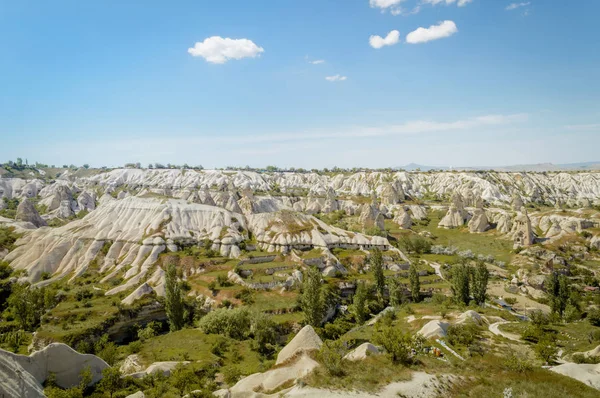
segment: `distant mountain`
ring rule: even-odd
[[[412,163],[395,168],[409,171],[414,171],[418,170],[422,171],[437,170],[452,170],[463,171],[486,170],[513,172],[531,172],[584,171],[595,171],[600,170],[600,161],[594,162],[587,162],[564,164],[543,163],[537,164],[527,164],[519,165],[499,166],[491,167],[487,166],[475,167],[458,167],[436,166],[429,166]]]

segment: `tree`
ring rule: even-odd
[[[322,346],[318,356],[328,374],[335,377],[340,377],[345,374],[344,365],[344,360],[345,348],[343,343],[339,340],[331,341],[333,340],[327,340]]]
[[[563,275],[560,275],[556,272],[554,272],[546,278],[545,284],[547,293],[549,297],[551,309],[552,313],[557,313],[562,316],[566,308],[570,295],[570,286],[567,277]]]
[[[106,367],[102,372],[103,377],[100,381],[98,386],[102,390],[108,392],[111,398],[112,398],[114,393],[120,390],[122,386],[121,372],[118,368],[114,367]]]
[[[473,284],[472,288],[473,296],[478,305],[484,305],[486,297],[487,286],[489,278],[489,271],[483,261],[478,263],[478,264],[473,273]]]
[[[411,336],[402,332],[400,328],[390,326],[386,326],[375,332],[374,339],[375,343],[382,346],[388,354],[393,363],[409,364],[411,362],[412,340]]]
[[[12,292],[7,301],[8,305],[12,308],[12,312],[22,329],[30,331],[34,331],[39,324],[42,316],[48,308],[52,308],[54,304],[53,292],[45,288],[35,288],[31,287],[27,284],[17,284],[12,285]]]
[[[539,358],[545,362],[545,363],[550,364],[556,361],[557,354],[558,350],[556,345],[554,341],[545,334],[538,342],[535,347],[535,351]]]
[[[304,277],[302,295],[300,299],[300,304],[305,316],[306,323],[314,327],[320,326],[323,318],[325,306],[322,291],[321,275],[319,271],[316,267],[312,267],[307,270]]]
[[[390,304],[395,307],[399,306],[404,302],[403,288],[402,284],[395,278],[390,278],[388,285]]]
[[[383,299],[385,288],[385,279],[383,269],[383,258],[381,250],[377,249],[372,250],[370,261],[375,281],[375,286],[378,297],[381,301]]]
[[[411,293],[412,298],[414,302],[419,302],[420,300],[420,280],[418,271],[415,265],[411,264],[409,271],[409,277]]]
[[[367,318],[368,312],[367,304],[368,294],[368,290],[369,290],[364,281],[357,282],[357,287],[355,293],[353,297],[352,312],[357,323],[359,324],[363,324]]]
[[[470,298],[469,280],[470,272],[470,267],[462,264],[457,264],[452,267],[452,279],[451,281],[452,285],[451,287],[453,294],[454,299],[457,304],[461,304],[468,305]]]
[[[176,331],[181,329],[184,324],[184,305],[182,289],[180,282],[177,279],[176,265],[172,264],[168,266],[166,274],[165,291],[165,307],[171,332],[172,331]]]
[[[252,315],[252,319],[251,331],[254,338],[254,348],[259,352],[265,354],[272,350],[273,345],[276,343],[277,339],[276,326],[270,316],[264,313],[257,313]]]

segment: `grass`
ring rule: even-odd
[[[513,258],[512,249],[513,242],[493,230],[479,234],[471,234],[466,227],[455,229],[450,229],[438,228],[437,226],[444,215],[444,212],[438,211],[432,211],[429,215],[431,220],[427,226],[417,225],[413,226],[413,231],[418,232],[427,231],[435,237],[434,242],[435,245],[454,246],[461,250],[472,250],[475,254],[492,255],[497,260],[504,261],[509,264]]]
[[[218,362],[219,358],[210,351],[212,347],[222,336],[212,334],[208,335],[197,329],[182,329],[182,330],[159,336],[144,341],[138,354],[146,366],[159,361],[190,361],[202,364],[212,364]],[[243,375],[247,375],[265,370],[271,365],[271,361],[264,361],[257,352],[251,350],[251,340],[239,341],[229,339],[229,348],[222,359],[223,366],[233,365],[237,367]],[[241,356],[241,361],[234,360],[234,352],[238,352]]]
[[[359,391],[376,392],[384,386],[390,383],[401,381],[410,380],[412,372],[407,368],[401,365],[394,365],[386,356],[380,355],[368,356],[365,360],[353,362],[348,361],[344,363],[344,368],[345,374],[340,377],[334,377],[328,374],[324,368],[320,367],[302,380],[311,387],[322,388],[331,388],[344,391]]]

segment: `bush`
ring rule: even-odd
[[[588,356],[584,355],[581,353],[577,353],[572,355],[572,359],[574,363],[583,364],[599,364],[600,362],[600,356]]]
[[[462,325],[450,325],[448,329],[447,334],[448,341],[452,346],[461,345],[468,346],[472,344],[479,338],[480,334],[480,330],[475,325],[471,324],[466,324]]]
[[[343,357],[345,352],[344,344],[339,340],[333,341],[329,340],[324,343],[319,353],[318,357],[329,375],[336,377],[340,377],[345,374],[344,367],[344,361]]]
[[[557,354],[558,350],[555,343],[548,335],[544,335],[538,342],[534,348],[537,355],[541,360],[548,364],[555,363]]]
[[[413,341],[410,335],[404,333],[398,328],[388,326],[376,331],[374,338],[374,342],[379,345],[381,345],[387,352],[392,362],[406,365],[412,363],[412,358],[411,354]]]
[[[222,370],[223,378],[224,376],[224,381],[230,386],[231,386],[237,382],[241,375],[240,371],[237,367],[233,366],[227,366],[229,367],[224,367]]]
[[[218,309],[209,313],[202,318],[199,323],[199,326],[202,331],[207,334],[221,334],[238,340],[242,340],[249,336],[251,324],[251,314],[249,310],[245,308],[228,309],[222,308],[224,309]]]
[[[128,350],[130,354],[135,354],[141,351],[142,346],[142,342],[138,340],[137,341],[131,342],[128,346]]]
[[[592,310],[588,312],[587,317],[588,321],[594,326],[600,326],[600,309],[592,309]]]

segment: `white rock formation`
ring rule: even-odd
[[[449,326],[449,323],[443,322],[439,320],[432,320],[422,327],[418,332],[421,335],[426,338],[443,338],[447,336],[447,330]]]
[[[377,347],[372,344],[367,342],[362,344],[344,356],[344,359],[351,361],[357,361],[366,359],[369,355],[376,355],[380,353],[380,351]]]
[[[412,225],[412,220],[410,216],[406,211],[403,206],[400,206],[400,207],[393,220],[401,229],[410,229]]]
[[[468,225],[470,233],[479,233],[484,232],[490,228],[489,222],[485,211],[483,207],[483,203],[481,199],[476,201],[476,207],[473,213],[472,217],[469,221]]]
[[[9,364],[14,364],[14,370],[22,373],[11,376],[17,379],[21,379],[24,384],[23,389],[32,390],[32,396],[35,396],[35,389],[30,386],[32,378],[29,375],[33,377],[39,386],[46,380],[51,373],[55,376],[57,386],[64,388],[69,388],[80,384],[80,373],[84,368],[89,367],[92,375],[92,384],[98,382],[102,377],[102,370],[109,366],[99,357],[89,354],[81,354],[64,344],[58,343],[53,343],[40,350],[33,353],[29,356],[14,354],[0,349],[0,372],[3,372],[2,366]],[[4,384],[0,382],[0,390]]]
[[[39,228],[47,225],[46,221],[40,216],[38,212],[33,205],[28,199],[24,199],[18,205],[15,219],[18,221],[28,222],[34,225]]]
[[[527,247],[532,245],[534,241],[534,235],[530,219],[525,208],[523,206],[520,211],[515,218],[510,234],[514,242],[514,247]]]
[[[323,342],[310,325],[305,325],[298,333],[279,353],[276,362],[276,366],[287,362],[299,354],[307,352],[320,350]]]

